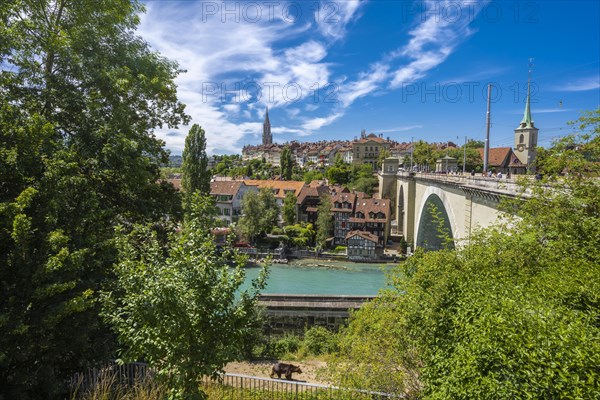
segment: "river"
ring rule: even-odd
[[[271,264],[270,271],[266,289],[262,293],[269,294],[312,294],[335,295],[376,295],[378,290],[386,286],[386,273],[395,265],[391,264],[370,264],[309,259],[293,260],[288,264]],[[247,287],[249,280],[257,277],[260,270],[260,267],[248,267],[245,287]]]

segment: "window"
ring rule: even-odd
[[[519,138],[519,143],[522,144],[524,143],[524,136],[522,133]]]
[[[223,214],[227,216],[231,215],[230,214],[230,209],[226,208],[224,209],[223,210]]]

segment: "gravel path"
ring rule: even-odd
[[[272,366],[277,361],[255,361],[251,362],[232,362],[226,365],[225,370],[226,372],[269,378]],[[315,360],[296,361],[278,360],[281,362],[297,365],[302,369],[303,373],[301,374],[293,373],[293,379],[310,383],[328,384],[327,381],[318,378],[318,371],[327,366],[326,362]]]

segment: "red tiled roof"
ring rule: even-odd
[[[216,181],[211,182],[211,186],[210,195],[227,195],[234,196],[239,190],[243,182],[241,181]]]
[[[323,194],[329,191],[326,186],[306,186],[302,187],[298,196],[297,197],[297,204],[303,204],[307,197],[311,197],[316,198],[320,197]]]
[[[355,199],[356,199],[357,195],[356,193],[344,192],[339,192],[331,196],[332,202],[336,202],[337,201],[343,203],[343,202],[347,202],[354,203]]]
[[[304,185],[304,181],[287,181],[265,180],[243,180],[244,183],[249,186],[255,186],[259,188],[269,188],[273,190],[276,190],[275,197],[281,199],[285,198],[286,192],[292,190],[294,191],[294,195],[298,197]]]
[[[353,143],[365,143],[370,142],[385,143],[389,143],[388,141],[382,138],[380,138],[372,134],[365,138],[354,141]]]
[[[346,235],[345,239],[347,240],[352,237],[355,236],[359,236],[363,238],[372,242],[378,243],[379,239],[378,236],[375,235],[369,232],[354,230],[356,231],[351,231]]]
[[[497,148],[490,148],[489,151],[488,165],[496,167],[506,167],[508,164],[508,158],[511,153],[512,155],[512,148],[508,147],[501,147]],[[484,158],[484,149],[480,148],[477,149],[483,161]]]
[[[178,190],[182,190],[182,180],[180,179],[167,179],[166,181],[170,183]]]
[[[364,222],[385,222],[390,215],[391,207],[389,199],[374,199],[357,199],[355,209],[355,213],[361,212],[365,215]],[[377,218],[376,214],[383,212],[384,218]],[[368,215],[372,212],[375,213],[375,217],[373,219]],[[362,219],[359,221],[363,221]]]

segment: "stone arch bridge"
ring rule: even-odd
[[[397,165],[389,165],[385,164],[379,174],[379,195],[383,198],[391,198],[393,208],[391,234],[401,236],[411,245],[433,250],[438,249],[444,244],[440,233],[440,226],[451,239],[466,239],[476,227],[487,227],[496,223],[500,214],[498,207],[502,198],[519,196],[520,186],[512,179],[502,179],[473,176],[397,172]]]

